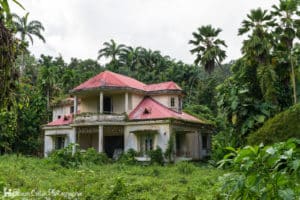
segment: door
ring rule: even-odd
[[[104,136],[104,150],[108,157],[112,158],[114,154],[115,150],[123,150],[124,148],[124,137],[122,136]]]

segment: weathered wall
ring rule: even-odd
[[[100,100],[99,96],[89,96],[87,97],[81,97],[81,103],[80,107],[81,105],[80,111],[81,113],[86,112],[90,112],[94,113],[99,112],[98,108],[99,109],[98,105]]]
[[[138,104],[143,100],[144,96],[136,94],[131,94],[131,99],[132,105],[130,110],[129,108],[129,112],[130,112],[137,107]]]
[[[54,150],[55,146],[54,142],[54,138],[59,135],[61,135],[65,136],[65,146],[66,146],[70,143],[74,143],[75,139],[74,140],[75,132],[75,128],[70,127],[66,127],[62,128],[57,127],[56,129],[47,129],[45,130],[44,141],[44,155],[47,156],[50,152]]]
[[[153,146],[155,149],[158,145],[164,152],[166,150],[168,143],[170,135],[170,131],[169,124],[158,124],[156,125],[131,125],[125,126],[124,134],[125,138],[125,142],[124,146],[125,150],[126,151],[132,148],[137,151],[141,150],[139,148],[140,145],[139,136],[140,133],[134,133],[131,131],[144,130],[156,130],[159,132],[156,134],[154,134],[154,141]]]
[[[118,95],[114,95],[110,96],[112,97],[113,110],[113,113],[120,114],[124,113],[125,111],[125,94],[116,94]]]
[[[52,120],[54,120],[58,119],[58,115],[59,116],[63,117],[65,115],[70,114],[70,109],[71,105],[66,105],[62,106],[57,106],[53,108],[52,116]]]
[[[174,97],[175,102],[174,100],[175,106],[171,109],[178,110],[179,100],[179,96],[177,95],[155,95],[151,96],[151,97],[165,106],[169,108],[172,108],[171,107],[171,98]]]

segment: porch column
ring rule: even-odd
[[[74,114],[77,114],[78,108],[77,110],[78,102],[77,96],[74,96]]]
[[[99,109],[100,108],[99,112],[102,114],[103,112],[103,93],[101,90],[99,97],[100,95],[100,97],[99,101],[100,100],[99,104],[100,103]]]
[[[128,94],[126,91],[125,96],[125,113],[128,113]]]
[[[70,143],[75,144],[76,144],[76,129],[74,126],[72,132],[69,133],[69,144],[72,144]],[[74,154],[76,150],[76,146],[74,144],[72,151],[73,155]]]
[[[103,152],[103,125],[99,125],[98,140],[98,152]]]

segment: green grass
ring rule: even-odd
[[[75,169],[70,169],[64,168],[45,159],[18,157],[14,155],[0,156],[0,196],[3,195],[3,188],[18,189],[23,192],[28,192],[35,190],[42,192],[46,192],[50,189],[54,189],[63,192],[78,192],[82,194],[81,199],[196,199],[194,198],[208,200],[214,198],[218,188],[218,177],[225,173],[223,171],[204,165],[185,163],[181,163],[176,165],[162,166],[134,166],[118,164],[97,165],[81,166]],[[60,196],[55,199],[63,199]]]

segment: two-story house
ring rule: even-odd
[[[45,143],[44,150],[45,156],[55,149],[63,148],[70,143],[75,143],[79,144],[81,149],[85,149],[93,147],[100,152],[104,152],[110,157],[117,153],[131,149],[141,152],[141,155],[149,150],[155,149],[159,146],[164,152],[167,149],[170,138],[173,137],[174,141],[174,158],[181,158],[200,159],[209,154],[211,133],[212,127],[201,120],[182,111],[182,100],[185,94],[180,87],[173,81],[147,85],[139,81],[129,77],[108,71],[104,71],[71,90],[70,93],[73,97],[67,99],[53,108],[53,121],[44,126],[45,135],[44,137]]]

